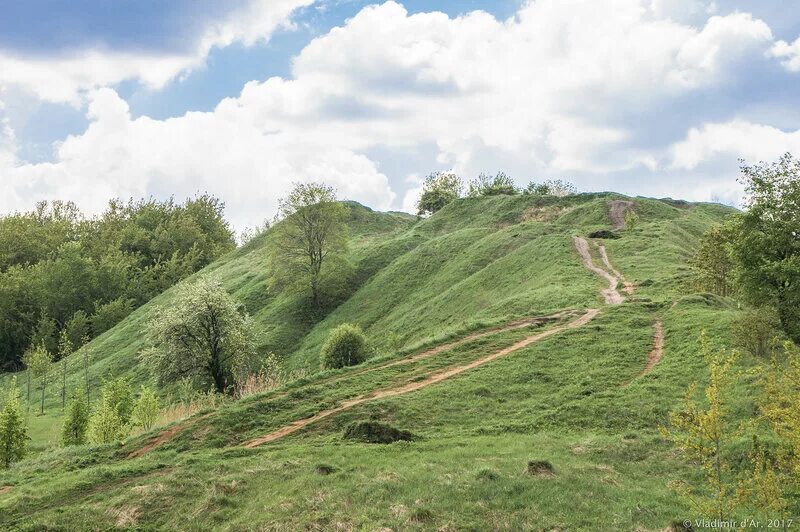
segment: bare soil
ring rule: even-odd
[[[618,289],[621,279],[613,273],[595,265],[593,258],[592,258],[588,242],[585,238],[575,236],[573,239],[574,244],[580,256],[585,267],[596,274],[605,279],[608,283],[608,288],[600,291],[603,296],[606,304],[613,305],[621,304],[625,298],[619,293]]]
[[[624,200],[613,200],[609,202],[609,214],[614,230],[620,230],[625,228],[625,213],[628,209],[633,207],[634,203],[632,201]]]

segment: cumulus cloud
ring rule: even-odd
[[[785,41],[777,41],[770,51],[770,54],[774,57],[780,58],[782,64],[788,71],[795,72],[800,72],[800,37],[790,44]]]
[[[126,80],[136,80],[151,89],[159,89],[169,82],[203,65],[212,48],[223,48],[235,43],[250,45],[267,40],[276,29],[291,25],[290,16],[297,9],[311,4],[315,0],[251,0],[224,18],[207,26],[191,48],[184,52],[134,51],[87,48],[67,51],[54,55],[27,55],[23,53],[0,50],[0,85],[14,86],[31,91],[44,101],[79,105],[85,92],[101,87],[113,85]]]
[[[58,144],[53,164],[12,164],[3,173],[5,194],[0,209],[8,209],[43,196],[75,199],[96,210],[111,196],[166,195],[208,191],[224,198],[237,225],[255,224],[274,211],[276,200],[294,180],[327,180],[338,187],[342,195],[386,210],[396,197],[383,168],[364,154],[377,148],[387,150],[436,145],[435,163],[469,176],[482,171],[519,168],[534,177],[574,177],[584,189],[614,184],[614,175],[634,180],[636,193],[657,194],[670,190],[670,178],[681,184],[682,196],[697,200],[709,195],[732,197],[737,192],[720,184],[734,175],[716,175],[703,168],[703,162],[723,156],[748,156],[777,138],[783,148],[797,145],[794,135],[754,123],[722,122],[675,111],[694,95],[715,94],[735,86],[749,75],[744,65],[775,60],[768,56],[776,46],[769,25],[744,13],[712,16],[697,26],[660,13],[666,4],[640,0],[576,1],[539,0],[522,6],[516,16],[503,22],[481,11],[454,18],[441,13],[409,14],[401,4],[392,1],[365,8],[343,25],[312,41],[294,58],[290,80],[278,77],[247,83],[238,97],[223,100],[213,111],[160,120],[130,117],[126,103],[111,88],[90,91],[87,130]],[[278,16],[263,25],[222,27],[213,30],[204,47],[257,38],[282,19]],[[413,211],[420,184],[412,178],[398,204]],[[146,71],[156,86],[178,67],[153,68]],[[280,2],[285,13],[303,2]],[[667,121],[678,134],[660,131]],[[74,87],[94,86],[98,81],[82,81]],[[752,135],[764,136],[765,141],[745,142]]]

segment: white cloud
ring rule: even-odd
[[[192,50],[182,53],[166,53],[106,50],[89,48],[69,51],[57,56],[29,56],[0,50],[0,85],[14,86],[34,92],[41,100],[79,105],[85,92],[97,88],[111,85],[127,80],[137,80],[149,88],[158,89],[174,79],[203,65],[212,48],[223,48],[234,43],[250,45],[267,40],[277,28],[291,25],[290,15],[298,8],[311,4],[315,0],[251,0],[241,8],[232,12],[228,17],[207,27]]]
[[[785,41],[777,41],[770,51],[770,54],[774,57],[782,59],[781,63],[789,72],[800,72],[800,37],[790,44]]]
[[[253,225],[274,211],[276,200],[294,180],[326,180],[338,186],[342,195],[385,210],[395,201],[386,174],[364,154],[373,148],[394,149],[435,145],[438,161],[469,177],[482,170],[524,168],[529,177],[576,177],[585,188],[591,188],[590,175],[608,181],[617,173],[638,173],[636,193],[659,193],[667,171],[689,170],[718,155],[749,155],[758,143],[741,141],[748,134],[785,139],[766,126],[750,124],[733,134],[702,125],[703,117],[688,117],[697,128],[673,147],[688,127],[671,137],[647,143],[634,134],[640,116],[660,108],[667,115],[675,101],[701,91],[714,91],[748,75],[741,62],[763,61],[774,44],[768,25],[743,13],[711,17],[701,28],[662,17],[645,0],[574,1],[541,0],[524,5],[514,18],[502,22],[480,11],[452,19],[441,13],[408,14],[397,2],[367,7],[348,22],[311,42],[293,61],[293,79],[274,78],[247,84],[237,98],[224,99],[212,112],[188,114],[167,120],[131,119],[126,103],[110,88],[91,91],[87,115],[91,122],[87,130],[60,143],[53,164],[17,164],[3,173],[6,193],[0,200],[0,209],[10,209],[42,197],[74,198],[95,211],[111,196],[182,195],[205,190],[223,198],[236,225]],[[278,16],[263,25],[215,29],[204,46],[222,45],[234,38],[247,43],[283,20]],[[715,180],[713,187],[687,176],[685,197],[729,192]],[[94,86],[101,77],[76,66],[67,70],[87,77],[72,86]],[[411,182],[401,202],[404,209],[412,211],[420,186]],[[147,70],[156,86],[178,67]],[[286,14],[296,2],[282,2]],[[68,90],[50,97],[66,99]]]
[[[672,168],[691,170],[703,163],[721,155],[726,155],[730,158],[740,157],[752,162],[773,160],[787,152],[800,153],[800,130],[785,132],[779,129],[742,120],[735,120],[724,123],[711,123],[690,130],[685,139],[672,146]]]

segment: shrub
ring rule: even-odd
[[[770,307],[761,307],[746,310],[735,319],[732,325],[733,340],[735,345],[755,356],[762,357],[768,356],[771,342],[780,335],[780,320],[776,311]]]
[[[612,231],[608,230],[599,230],[593,232],[589,234],[589,238],[613,239],[621,238],[618,234]]]
[[[92,332],[94,336],[98,336],[110,329],[120,322],[135,309],[135,300],[121,297],[102,305],[98,306],[94,314],[91,319]]]
[[[383,444],[392,443],[398,441],[411,441],[415,438],[413,434],[407,431],[397,429],[388,425],[372,421],[367,421],[363,422],[357,422],[348,426],[344,434],[345,439],[353,440],[368,443],[378,443]]]
[[[123,425],[129,423],[134,405],[133,390],[129,380],[123,377],[119,377],[105,382],[102,393],[104,401],[108,401],[115,410],[118,417]]]
[[[66,412],[62,430],[62,444],[65,446],[86,444],[86,435],[89,419],[89,411],[84,394],[79,390],[71,399]]]
[[[5,406],[0,412],[0,465],[7,468],[14,462],[23,458],[26,452],[25,443],[28,438],[27,431],[20,408],[16,384],[16,380],[12,380],[11,388],[8,395]]]
[[[368,356],[368,349],[365,337],[360,327],[349,324],[344,324],[335,328],[331,333],[322,349],[320,354],[321,362],[323,368],[340,368],[355,365],[364,361]]]
[[[98,444],[111,443],[123,438],[125,435],[124,425],[121,420],[114,405],[109,401],[107,397],[104,397],[98,408],[89,419],[88,430],[88,439],[91,444]]]
[[[131,424],[142,428],[146,431],[151,429],[155,423],[160,412],[160,404],[157,397],[151,388],[142,386],[140,395],[133,408],[131,415]]]
[[[639,221],[639,215],[632,209],[627,209],[624,216],[625,226],[627,230],[633,230],[637,225]]]
[[[419,215],[433,214],[449,203],[459,198],[463,191],[463,182],[458,176],[452,173],[437,172],[429,175],[425,180],[423,186],[423,190],[417,205]]]
[[[515,195],[520,192],[515,185],[513,179],[509,176],[502,172],[498,172],[494,177],[483,173],[480,174],[477,179],[470,181],[468,195],[471,197],[488,196],[503,195]]]

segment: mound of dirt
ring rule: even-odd
[[[345,431],[343,437],[346,439],[368,443],[388,444],[398,441],[411,441],[415,438],[412,433],[392,427],[388,425],[372,421],[365,421],[351,424]]]
[[[525,474],[532,476],[543,477],[550,477],[555,476],[555,470],[551,463],[547,461],[535,460],[537,461],[529,461],[525,470]]]
[[[616,233],[609,230],[599,230],[593,232],[589,234],[589,238],[610,239],[618,239],[621,237]]]

